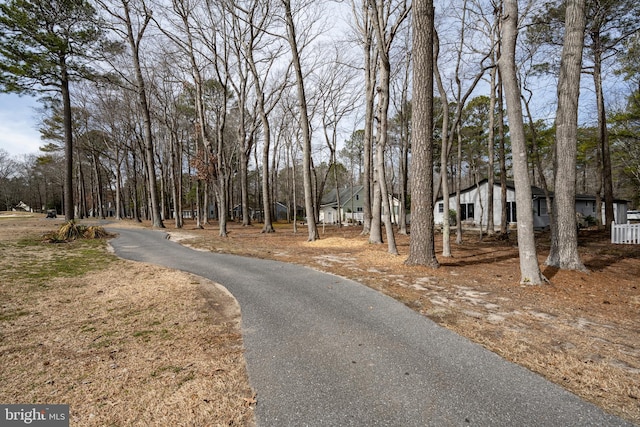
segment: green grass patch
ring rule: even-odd
[[[38,287],[48,287],[47,282],[54,278],[64,278],[79,277],[94,271],[98,271],[109,267],[118,258],[106,251],[106,242],[102,240],[77,240],[70,243],[53,244],[44,242],[40,239],[34,238],[23,238],[13,243],[10,243],[3,248],[4,251],[11,251],[13,255],[10,265],[0,264],[0,269],[5,270],[3,274],[8,282],[23,283]]]
[[[93,342],[90,346],[92,348],[97,349],[101,349],[110,347],[112,344],[112,340],[106,339],[102,340],[101,340]]]
[[[154,331],[150,330],[145,330],[141,331],[137,331],[133,333],[133,336],[137,338],[142,338],[144,342],[145,341],[149,341],[150,339],[150,335],[154,334]]]
[[[97,328],[91,325],[86,325],[81,328],[81,332],[83,332],[92,333],[97,331]]]
[[[35,238],[31,237],[25,237],[21,238],[15,242],[15,247],[19,249],[39,247],[42,243],[40,239]]]
[[[179,373],[184,370],[182,367],[175,366],[171,365],[168,366],[160,367],[158,370],[159,373],[166,372],[170,372],[175,374]]]
[[[11,321],[18,318],[29,314],[29,311],[21,310],[12,310],[14,311],[9,311],[1,313],[0,314],[0,321]]]

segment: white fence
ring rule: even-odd
[[[612,222],[611,235],[611,242],[615,244],[640,244],[640,224],[633,224],[629,223],[625,224],[615,224],[615,222]]]

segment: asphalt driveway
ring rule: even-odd
[[[117,255],[123,258],[151,263],[185,271],[208,278],[226,287],[239,302],[242,312],[243,339],[250,382],[257,394],[256,418],[258,426],[627,426],[631,424],[605,413],[598,408],[523,368],[509,362],[425,318],[396,301],[358,283],[304,267],[272,261],[192,250],[172,241],[161,231],[119,228],[110,225],[109,230],[120,234],[111,243]]]

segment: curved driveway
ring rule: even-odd
[[[120,235],[111,242],[117,255],[124,258],[156,264],[200,275],[223,285],[235,296],[241,307],[244,346],[250,382],[257,394],[256,418],[259,426],[600,426],[632,426],[536,375],[439,326],[394,300],[355,282],[300,266],[271,261],[192,250],[167,239],[167,234],[158,231],[109,227]]]

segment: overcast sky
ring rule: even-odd
[[[40,106],[35,98],[25,96],[21,97],[11,94],[0,94],[0,148],[5,150],[13,156],[17,156],[21,157],[25,154],[37,154],[43,142],[37,129],[38,115],[36,109]]]

